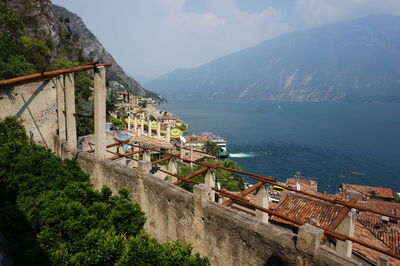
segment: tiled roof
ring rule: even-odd
[[[313,192],[317,192],[317,181],[309,179],[301,178],[287,178],[286,181],[286,185],[290,186],[291,187],[296,188],[296,184],[297,182],[300,186],[300,190],[304,191]]]
[[[313,199],[308,197],[291,194],[289,193],[283,201],[279,205],[275,210],[277,212],[282,215],[299,221],[305,223],[309,223],[312,218],[313,218],[319,221],[322,227],[328,227],[336,218],[343,207],[332,204],[319,200]],[[277,222],[283,222],[280,218],[273,216],[272,215],[271,219]],[[288,224],[288,222],[284,222],[284,223]]]
[[[209,140],[206,136],[196,135],[187,135],[189,136],[184,136],[184,137],[188,143],[194,143],[207,142]]]
[[[352,191],[361,193],[367,196],[374,197],[393,199],[393,193],[392,189],[388,188],[359,185],[342,183],[341,186],[344,191]]]
[[[374,234],[373,234],[358,221],[357,220],[355,224],[354,237],[356,238],[367,242],[377,247],[385,249],[390,249],[385,244],[376,238]],[[376,251],[370,249],[366,247],[360,245],[356,243],[353,243],[353,250],[358,253],[370,260],[377,262],[382,254]],[[400,265],[400,261],[390,257],[388,257],[390,260],[390,265]]]
[[[400,225],[398,220],[391,219],[387,219],[387,221],[383,221],[382,216],[380,215],[369,212],[360,212],[358,216],[357,215],[357,220],[375,236],[379,240],[395,252],[400,255]],[[362,206],[362,205],[367,206],[374,209],[387,212],[392,214],[399,215],[400,213],[400,204],[392,202],[366,201],[359,201],[358,204]]]

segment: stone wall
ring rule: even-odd
[[[108,160],[96,161],[93,155],[79,151],[74,151],[70,156],[76,158],[83,170],[91,176],[91,180],[95,188],[99,189],[104,185],[108,185],[115,194],[122,187],[128,187],[131,191],[130,196],[133,201],[139,203],[147,218],[145,229],[154,237],[161,241],[177,240],[183,243],[191,243],[195,251],[210,258],[213,265],[357,265],[357,263],[342,258],[326,248],[315,247],[314,243],[310,244],[307,237],[300,241],[304,247],[296,246],[296,235],[292,231],[275,225],[262,223],[252,218],[241,214],[236,211],[213,202],[207,201],[207,187],[203,185],[196,186],[193,194],[178,187],[170,184],[151,174],[141,174],[136,170]]]
[[[0,118],[4,118],[6,116],[16,116],[22,118],[28,134],[33,132],[34,141],[38,144],[54,149],[54,136],[57,131],[57,117],[56,94],[55,86],[52,80],[33,83],[12,88],[2,88],[0,91]]]

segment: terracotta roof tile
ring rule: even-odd
[[[275,210],[277,212],[282,215],[299,221],[305,223],[309,223],[312,218],[313,218],[319,221],[322,227],[328,227],[336,218],[343,207],[332,204],[319,200],[313,199],[309,197],[302,196],[291,194],[287,194],[286,198],[283,200]],[[277,222],[282,222],[282,219],[281,219],[272,215],[271,219]],[[289,222],[284,222],[287,224]]]
[[[393,192],[391,188],[376,187],[360,185],[343,183],[342,182],[341,186],[344,191],[351,191],[361,193],[367,196],[374,197],[378,197],[382,198],[393,199]]]

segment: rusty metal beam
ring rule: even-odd
[[[348,240],[366,247],[397,259],[400,259],[400,255],[395,253],[390,250],[376,247],[366,242],[357,239],[334,231],[330,229],[319,226],[315,226],[325,231],[323,233],[329,237],[332,237],[341,241]],[[264,208],[252,203],[248,202],[233,194],[225,191],[213,188],[214,191],[218,192],[224,196],[231,198],[243,204],[275,216],[288,221],[299,226],[303,225],[304,223],[295,219],[287,217],[269,209]]]
[[[0,89],[15,86],[21,85],[38,81],[48,80],[57,76],[75,72],[83,71],[91,69],[94,69],[98,67],[107,67],[112,66],[112,63],[106,63],[102,64],[92,63],[94,64],[90,64],[76,67],[59,70],[33,74],[0,81]]]
[[[166,161],[170,160],[172,158],[168,156],[168,157],[163,158],[155,161],[151,163],[154,164],[152,165],[156,164]]]
[[[280,184],[276,183],[272,176],[266,177],[261,176],[247,172],[239,170],[227,168],[222,166],[218,166],[206,163],[196,162],[186,159],[180,159],[186,162],[191,162],[195,164],[204,166],[210,168],[216,168],[234,172],[241,174],[246,175],[254,179],[265,182],[270,184],[279,186],[288,190],[308,196],[314,198],[329,202],[333,204],[338,204],[346,207],[353,208],[363,211],[367,211],[370,212],[389,217],[395,219],[400,220],[400,217],[394,215],[389,213],[387,213],[369,208],[360,206],[353,203],[349,203],[345,201],[341,201],[336,199],[331,199],[303,191]],[[167,152],[159,151],[168,156],[172,157],[179,158],[179,156]],[[132,146],[143,147],[138,145],[127,143],[127,144]],[[143,149],[156,150],[153,148],[147,148],[147,147]]]
[[[177,174],[174,174],[162,169],[159,169],[159,171],[160,171],[167,174],[175,177],[189,183],[199,184],[201,183],[194,180],[188,179]]]
[[[253,192],[264,185],[265,183],[266,182],[259,181],[251,187],[246,189],[247,190],[242,191],[240,194],[241,197],[244,197]],[[223,203],[223,205],[228,207],[232,205],[234,202],[234,200],[230,199]]]
[[[142,149],[139,150],[123,154],[119,154],[113,157],[109,158],[109,160],[115,160],[119,159],[123,157],[127,157],[140,153],[145,151]]]
[[[188,175],[184,178],[189,180],[197,176],[206,172],[209,168],[205,167],[204,167],[193,173]],[[173,183],[174,185],[178,185],[182,183],[183,181],[181,180],[179,180]]]

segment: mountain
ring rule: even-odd
[[[329,25],[313,29],[285,34],[275,39],[265,41],[258,45],[215,60],[200,67],[189,69],[178,69],[146,84],[147,88],[154,90],[167,98],[205,98],[283,100],[306,101],[348,101],[371,102],[400,102],[400,17],[392,15],[377,15]]]
[[[146,90],[135,80],[127,75],[122,68],[108,52],[90,30],[85,25],[81,17],[69,11],[65,8],[52,4],[52,11],[57,17],[68,21],[68,26],[71,32],[77,34],[79,37],[78,43],[81,48],[83,58],[89,58],[95,61],[108,62],[112,62],[113,66],[109,68],[110,86],[116,89],[123,87],[123,88],[131,91],[141,96],[158,97],[156,94]]]
[[[24,35],[28,36],[35,40],[43,40],[50,49],[51,60],[58,58],[64,58],[76,62],[92,62],[96,61],[113,63],[112,67],[108,68],[108,74],[109,88],[117,90],[124,89],[139,95],[155,98],[160,98],[157,94],[144,89],[139,83],[127,75],[94,35],[86,26],[81,18],[75,14],[62,7],[52,4],[51,0],[0,0],[1,2],[5,2],[11,4],[13,8],[22,19],[24,23]]]

